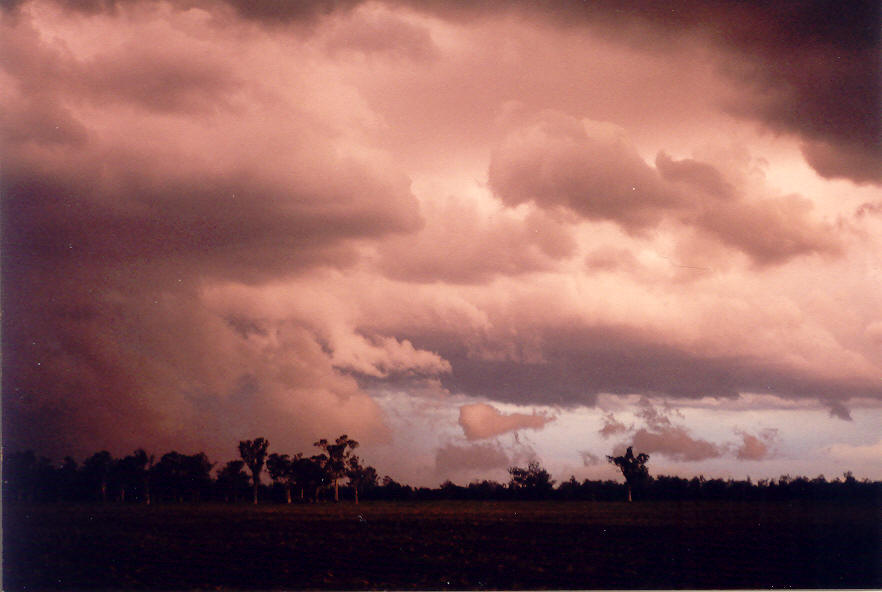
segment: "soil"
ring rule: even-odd
[[[871,504],[735,502],[487,502],[453,501],[449,502],[380,502],[303,505],[136,505],[132,504],[58,505],[3,504],[3,590],[76,589],[437,589],[782,588],[882,588],[882,510]]]

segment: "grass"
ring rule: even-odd
[[[398,589],[638,588],[882,588],[882,545],[880,508],[830,503],[664,502],[626,503],[538,502],[377,502],[286,506],[174,505],[4,505],[4,590],[65,589]]]

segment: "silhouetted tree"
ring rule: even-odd
[[[317,503],[318,499],[318,493],[325,481],[325,473],[323,467],[326,460],[326,455],[316,455],[309,458],[305,458],[298,454],[294,460],[292,466],[293,479],[296,486],[300,491],[300,500],[304,499],[306,490],[310,492],[312,501]]]
[[[70,501],[79,498],[79,484],[80,482],[77,461],[68,455],[64,459],[57,472],[58,487],[60,496],[62,499]]]
[[[95,453],[84,461],[83,468],[83,473],[89,486],[94,491],[97,489],[101,501],[107,501],[107,491],[108,483],[114,463],[114,461],[110,453],[106,450]]]
[[[4,494],[10,499],[14,499],[19,501],[28,500],[34,501],[39,500],[44,501],[52,498],[57,494],[55,471],[49,458],[39,457],[31,450],[9,454],[3,457],[2,467],[4,487]]]
[[[149,475],[148,470],[153,461],[153,457],[149,455],[142,449],[138,449],[134,453],[119,460],[113,467],[113,477],[119,492],[120,501],[125,501],[127,494],[142,488],[142,496],[145,503],[149,504]]]
[[[377,486],[378,480],[378,475],[376,470],[371,466],[362,466],[359,458],[355,455],[351,455],[348,460],[346,471],[346,475],[354,491],[355,503],[359,504],[359,490],[365,491]]]
[[[508,471],[511,477],[508,487],[519,495],[531,498],[539,498],[547,496],[553,487],[554,481],[550,479],[550,474],[536,461],[531,461],[527,468],[515,467],[510,467]]]
[[[250,480],[244,469],[245,463],[241,460],[234,460],[228,462],[219,472],[216,480],[218,488],[224,495],[224,501],[238,501],[240,494],[245,494],[249,488]]]
[[[291,492],[296,480],[294,472],[294,463],[303,456],[299,453],[293,459],[286,454],[281,454],[273,453],[269,455],[266,463],[269,474],[273,481],[282,485],[285,491],[286,503],[290,504],[292,500]]]
[[[628,447],[625,455],[616,457],[610,456],[606,456],[609,462],[619,467],[625,477],[627,490],[627,501],[632,502],[632,488],[640,485],[644,483],[648,480],[649,475],[647,467],[645,466],[649,459],[649,454],[641,453],[634,457],[632,447]]]
[[[258,504],[258,492],[260,480],[260,474],[263,468],[268,446],[268,441],[261,437],[254,440],[239,441],[239,451],[243,460],[252,472],[253,488],[253,503]]]
[[[381,490],[381,494],[384,499],[388,499],[399,500],[412,498],[414,493],[412,488],[408,485],[403,485],[394,480],[391,476],[385,475],[382,481]]]
[[[564,499],[576,499],[580,496],[582,487],[580,483],[576,480],[575,476],[571,475],[570,479],[561,483],[560,484],[557,489],[559,496]]]
[[[314,443],[314,446],[324,449],[323,462],[323,468],[329,480],[333,483],[334,489],[334,501],[338,503],[339,499],[338,480],[345,476],[348,462],[352,450],[359,446],[358,442],[349,438],[345,433],[336,439],[334,444],[329,443],[326,439],[322,439]]]
[[[206,455],[202,453],[187,455],[173,451],[165,454],[153,468],[152,472],[155,477],[157,486],[164,495],[180,502],[184,500],[184,494],[189,493],[192,500],[197,500],[202,497],[202,493],[210,490],[211,480],[210,472],[213,465],[208,460]]]

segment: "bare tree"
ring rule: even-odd
[[[359,446],[358,442],[349,438],[345,433],[336,439],[334,444],[329,443],[327,439],[322,439],[314,443],[314,446],[322,448],[325,454],[322,457],[324,471],[333,483],[334,487],[334,501],[338,503],[339,499],[338,480],[346,474],[347,464],[352,450]]]
[[[268,445],[268,441],[262,437],[252,440],[239,441],[239,451],[241,457],[252,473],[253,489],[253,503],[258,504],[258,492],[260,481],[260,474],[263,468],[266,457]]]
[[[641,453],[635,457],[632,450],[632,447],[628,447],[625,455],[616,457],[611,456],[607,456],[607,460],[611,463],[619,467],[625,477],[627,490],[627,501],[632,502],[632,486],[637,486],[648,480],[649,475],[647,467],[645,466],[649,459],[649,454]]]

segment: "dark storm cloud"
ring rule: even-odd
[[[882,183],[882,50],[882,5],[874,0],[861,0],[845,4],[836,1],[748,3],[694,0],[632,2],[625,5],[612,1],[590,2],[564,0],[548,3],[518,2],[430,3],[438,13],[455,17],[493,16],[504,12],[523,11],[563,26],[588,25],[606,37],[618,39],[653,52],[693,35],[722,51],[719,66],[745,94],[729,106],[733,113],[759,121],[770,128],[796,134],[805,140],[807,160],[824,177],[844,177],[859,182]]]
[[[270,327],[266,336],[245,333],[201,303],[200,289],[213,280],[256,282],[293,276],[317,266],[348,266],[358,259],[353,242],[416,229],[421,223],[408,178],[396,169],[339,153],[321,123],[300,116],[292,124],[285,106],[265,95],[256,115],[235,102],[243,88],[224,46],[172,27],[154,26],[136,43],[108,44],[91,57],[80,60],[61,43],[48,42],[33,25],[29,14],[3,20],[2,49],[6,104],[0,125],[4,143],[2,192],[3,440],[54,454],[81,454],[103,447],[119,452],[139,446],[208,446],[211,453],[262,426],[280,443],[293,441],[287,432],[299,422],[344,431],[358,421],[365,437],[382,437],[380,412],[352,379],[337,371],[313,335],[300,327]],[[229,426],[231,416],[244,419]]]
[[[473,338],[462,341],[453,335],[411,336],[415,345],[438,353],[451,364],[452,372],[441,377],[442,384],[451,391],[522,405],[539,404],[564,406],[593,405],[599,394],[643,394],[667,397],[699,398],[706,397],[735,397],[744,392],[764,392],[787,398],[810,398],[843,405],[852,397],[880,398],[882,388],[875,379],[854,377],[832,378],[781,362],[770,362],[762,357],[707,355],[668,344],[660,336],[649,331],[617,326],[584,326],[574,323],[570,325],[518,330],[519,343],[538,342],[529,358],[504,353],[518,350],[503,337],[488,339],[482,346]],[[481,354],[480,348],[501,353]]]
[[[331,14],[338,11],[344,11],[360,4],[363,0],[308,0],[298,1],[276,0],[223,0],[233,7],[242,17],[269,23],[284,23],[294,21],[309,21],[321,16]]]
[[[290,161],[273,165],[255,155],[234,156],[241,148],[235,137],[216,132],[218,121],[212,121],[217,109],[225,110],[226,124],[235,123],[237,115],[227,108],[240,85],[216,46],[170,34],[168,47],[129,43],[86,61],[77,61],[55,46],[47,45],[25,19],[4,27],[2,53],[13,56],[3,67],[21,88],[1,122],[6,135],[2,186],[5,259],[34,266],[45,265],[56,258],[77,260],[79,265],[162,258],[164,265],[198,265],[194,272],[253,277],[271,275],[340,258],[352,260],[341,241],[415,229],[421,222],[405,175],[374,170],[368,163],[334,155],[330,143],[307,124],[300,124],[296,141],[265,135],[252,141],[251,151],[261,150],[263,143],[285,141]],[[102,109],[110,100],[124,109],[117,122],[128,129],[91,129],[74,117],[64,103],[75,100]],[[170,127],[149,118],[154,109],[193,118]]]
[[[496,18],[509,14],[525,14],[562,27],[589,26],[599,34],[654,52],[680,39],[695,37],[719,50],[719,66],[743,92],[730,106],[731,112],[760,122],[772,129],[793,133],[804,139],[806,160],[824,177],[846,177],[856,182],[882,183],[882,75],[880,3],[869,0],[843,3],[827,0],[813,2],[751,3],[687,0],[660,3],[645,1],[623,5],[613,1],[589,2],[562,0],[538,4],[524,0],[511,2],[392,2],[449,19]],[[314,21],[320,17],[345,12],[362,3],[357,0],[319,0],[299,2],[276,0],[180,1],[176,3],[181,9],[196,5],[208,8],[230,6],[240,17],[269,25]],[[133,3],[110,0],[84,0],[66,4],[69,8],[90,13],[115,11],[118,5]],[[21,2],[5,2],[7,11],[14,11]]]

